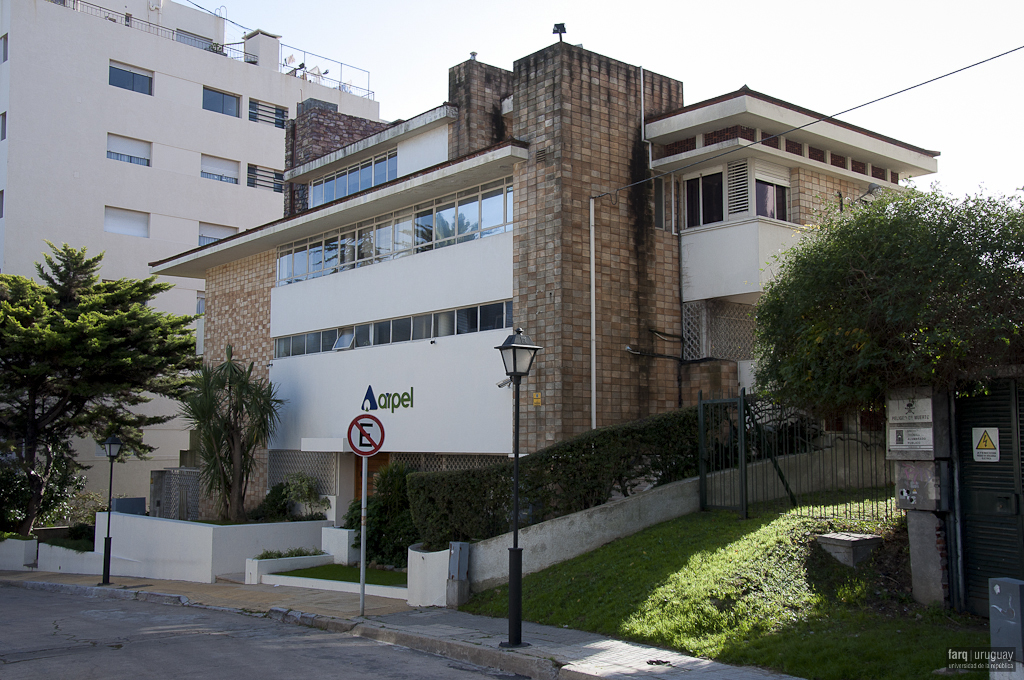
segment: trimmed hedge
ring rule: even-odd
[[[698,471],[698,432],[696,407],[653,416],[648,419],[597,429],[520,458],[520,527],[586,509],[606,502],[616,490],[627,497],[637,486],[652,483],[658,485],[696,475]],[[448,472],[420,472],[409,475],[408,488],[413,521],[428,546],[440,550],[450,541],[482,540],[511,530],[513,464],[510,460],[486,468]]]

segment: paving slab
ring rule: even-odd
[[[383,641],[542,680],[638,680],[786,680],[793,677],[753,667],[736,667],[647,645],[628,642],[577,630],[523,622],[522,639],[529,645],[511,650],[498,645],[508,639],[508,620],[485,617],[442,608],[411,608],[403,601],[389,598],[366,596],[365,616],[359,617],[359,594],[284,586],[252,585],[224,582],[210,584],[113,576],[111,586],[97,586],[97,576],[60,573],[0,571],[0,585],[59,590],[85,596],[148,600],[170,605],[211,607],[265,616],[284,622]]]

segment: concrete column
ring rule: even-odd
[[[942,521],[935,513],[926,511],[908,510],[907,515],[912,575],[913,596],[916,601],[925,604],[945,605],[947,600],[948,586],[947,558],[944,525]]]

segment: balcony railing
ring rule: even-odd
[[[130,14],[117,12],[80,0],[47,0],[51,3],[135,29],[198,48],[210,52],[255,65],[258,61],[256,56],[245,52],[237,48],[213,42],[208,39],[185,32],[165,27],[134,17]]]

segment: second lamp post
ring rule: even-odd
[[[513,335],[508,336],[502,345],[496,347],[501,353],[507,376],[511,379],[514,386],[513,449],[514,466],[513,471],[513,547],[509,549],[509,640],[500,644],[504,647],[517,647],[524,646],[522,639],[522,550],[518,544],[519,508],[519,432],[520,410],[520,384],[523,377],[528,375],[535,357],[541,347],[533,345],[529,337],[525,335],[520,327]]]

